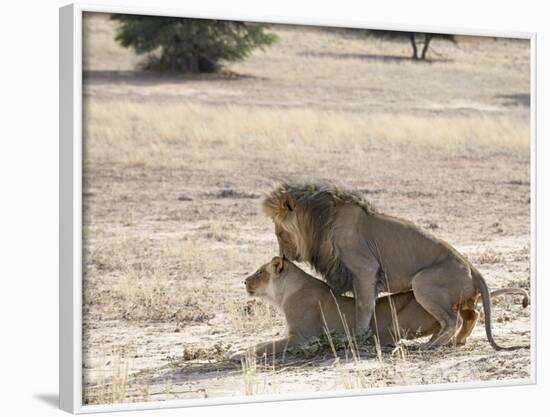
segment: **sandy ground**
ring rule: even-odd
[[[455,246],[482,271],[491,289],[514,286],[530,289],[529,49],[527,41],[461,38],[457,45],[435,40],[430,63],[411,63],[407,43],[368,39],[348,31],[274,27],[280,42],[265,52],[255,52],[249,60],[228,66],[226,75],[164,76],[134,70],[141,58],[113,43],[113,24],[102,16],[89,16],[86,21],[84,92],[85,149],[84,178],[84,400],[87,404],[284,393],[302,393],[362,388],[530,378],[530,349],[496,353],[487,342],[481,320],[465,347],[418,353],[414,348],[420,341],[407,342],[401,352],[379,354],[367,346],[356,361],[342,348],[337,359],[329,349],[313,356],[298,352],[268,363],[235,364],[224,359],[226,353],[284,333],[283,317],[267,305],[247,299],[242,280],[278,252],[271,222],[258,210],[262,195],[281,179],[331,182],[361,191],[380,211],[409,219]],[[493,328],[497,341],[503,345],[530,343],[530,308],[522,309],[516,296],[494,299]]]

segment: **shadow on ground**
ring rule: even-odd
[[[427,64],[448,62],[452,62],[452,60],[444,58],[436,58],[420,60],[414,60],[408,56],[398,56],[394,55],[372,54],[346,53],[328,52],[304,52],[299,55],[309,57],[327,58],[346,59],[365,60],[369,61],[392,62],[410,62]]]
[[[514,94],[498,95],[495,97],[504,101],[503,106],[521,106],[530,107],[530,94],[521,93],[519,94]]]
[[[102,70],[89,70],[83,72],[83,82],[88,84],[113,85],[127,84],[137,86],[158,86],[164,84],[171,84],[189,81],[234,81],[243,79],[258,78],[253,76],[244,74],[240,74],[228,71],[222,71],[217,73],[199,74],[169,74],[152,71],[124,71]]]

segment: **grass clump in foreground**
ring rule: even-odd
[[[376,349],[376,341],[374,337],[365,337],[353,338],[353,340],[344,335],[338,334],[334,332],[323,333],[323,334],[317,338],[310,340],[308,343],[297,346],[291,347],[286,351],[291,355],[303,357],[307,359],[316,358],[323,358],[329,355],[333,355],[338,359],[342,353],[347,359],[353,350],[357,353],[374,354]]]

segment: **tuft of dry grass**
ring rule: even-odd
[[[111,356],[109,360],[105,356],[102,361],[102,367],[99,371],[100,375],[96,384],[85,387],[85,397],[88,404],[113,404],[126,402],[126,393],[128,381],[128,373],[131,366],[127,357],[119,353]]]
[[[497,252],[493,250],[488,250],[478,255],[474,258],[474,263],[479,264],[495,264],[504,262],[504,258],[502,254]]]
[[[245,301],[241,298],[230,297],[224,300],[223,307],[230,325],[236,332],[248,334],[260,331],[271,330],[274,328],[280,328],[284,322],[281,316],[276,312],[274,308],[267,303],[259,300],[249,300]]]

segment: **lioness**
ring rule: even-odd
[[[353,298],[333,294],[328,285],[303,271],[291,262],[280,257],[274,257],[272,261],[262,266],[252,275],[245,280],[246,289],[249,295],[264,299],[283,313],[287,323],[287,335],[282,339],[259,344],[249,350],[260,355],[281,353],[287,348],[300,344],[327,331],[332,332],[345,333],[345,326],[353,327],[355,323],[355,307]],[[429,335],[438,329],[439,324],[414,298],[412,291],[383,297],[377,299],[374,318],[371,323],[371,329],[378,339],[381,346],[392,346],[401,338],[411,339]],[[525,290],[511,288],[495,291],[494,295],[509,293],[524,295],[523,303],[524,307],[529,304],[529,296]],[[469,329],[457,337],[456,344],[463,345],[473,329]],[[239,359],[243,354],[237,353],[231,359]]]
[[[306,185],[283,184],[267,195],[263,202],[264,212],[273,220],[281,254],[291,260],[307,262],[316,269],[338,294],[353,290],[355,301],[355,329],[357,334],[369,332],[376,299],[380,291],[398,293],[412,290],[418,303],[438,321],[439,328],[423,347],[427,349],[448,344],[456,334],[458,329],[471,329],[479,316],[473,307],[481,294],[485,316],[485,327],[488,340],[496,350],[521,348],[525,346],[503,348],[494,341],[491,328],[490,292],[480,272],[463,256],[447,243],[422,230],[409,221],[379,213],[357,193],[347,192],[331,187],[312,184]]]

